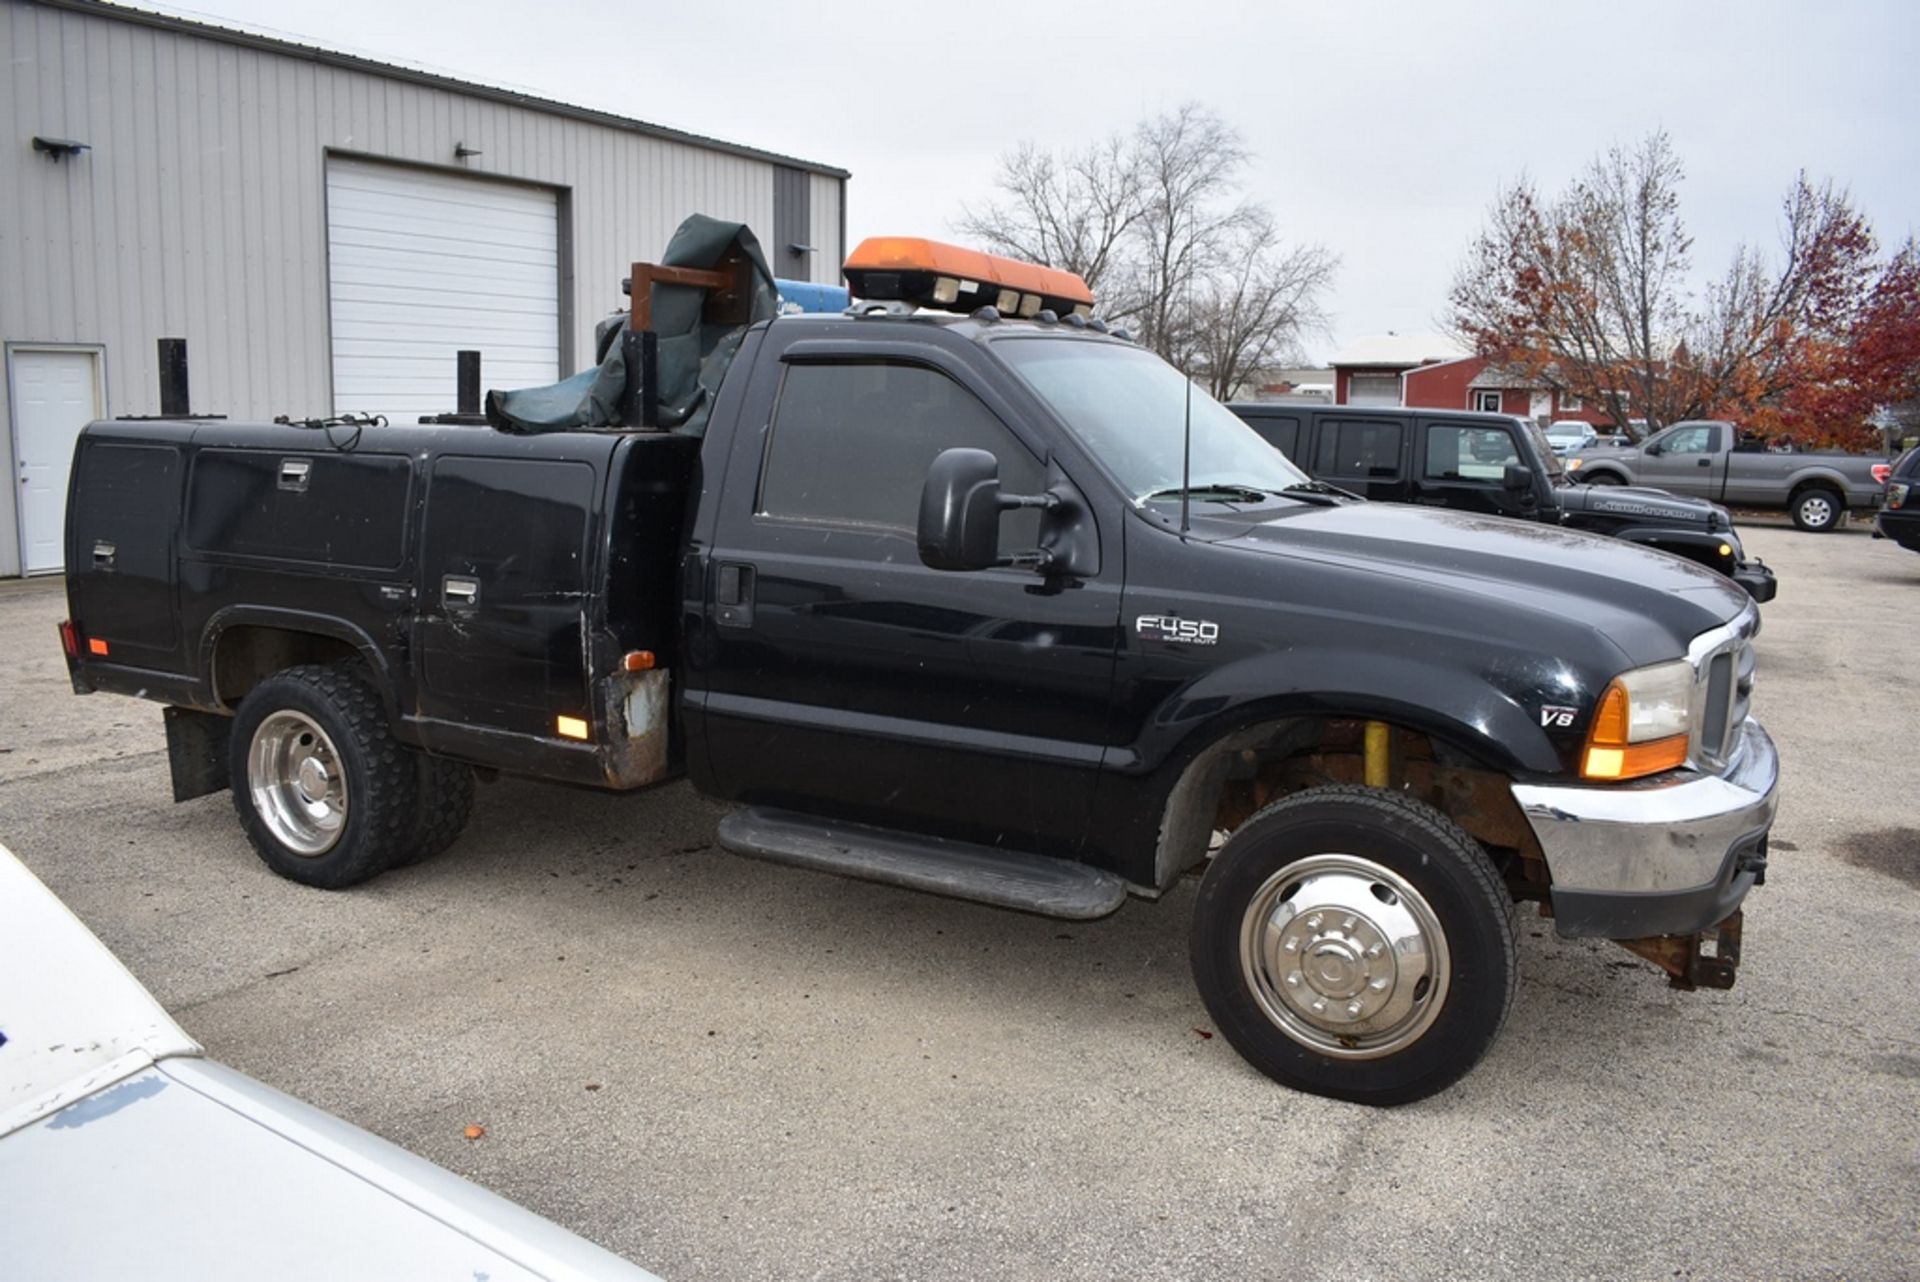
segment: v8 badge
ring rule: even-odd
[[[1578,714],[1578,708],[1553,705],[1545,705],[1541,708],[1540,723],[1543,728],[1554,729],[1564,729],[1572,727]]]

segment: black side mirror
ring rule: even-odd
[[[1526,465],[1509,463],[1505,466],[1502,478],[1503,487],[1507,492],[1523,493],[1531,490],[1533,477],[1531,470]]]
[[[1646,443],[1643,447],[1643,453],[1648,456],[1658,456],[1662,451],[1661,444],[1657,441],[1653,441]]]
[[[1044,570],[1053,558],[1043,550],[1002,557],[998,545],[1000,513],[1022,507],[1052,507],[1057,502],[1052,495],[1024,496],[1004,495],[1000,489],[997,460],[991,452],[970,448],[953,448],[941,452],[931,464],[922,492],[916,540],[923,563],[936,570],[971,571],[1005,565],[1029,565]]]

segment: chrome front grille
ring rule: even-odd
[[[1759,628],[1758,608],[1750,604],[1734,621],[1696,637],[1689,648],[1688,660],[1694,671],[1694,689],[1690,759],[1695,768],[1717,771],[1724,767],[1750,711],[1756,664],[1752,641]]]

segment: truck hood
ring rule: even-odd
[[[1637,520],[1653,520],[1662,525],[1684,525],[1706,530],[1731,529],[1731,518],[1724,507],[1701,498],[1680,495],[1649,487],[1568,485],[1558,486],[1554,491],[1558,505],[1567,514],[1583,514],[1627,523]]]
[[[1568,623],[1585,625],[1608,639],[1635,665],[1683,656],[1692,637],[1736,618],[1749,603],[1745,593],[1725,578],[1675,556],[1630,543],[1542,524],[1392,504],[1355,503],[1257,514],[1195,516],[1193,533],[1216,544],[1278,556],[1307,558],[1406,582],[1405,609],[1415,609],[1419,594],[1442,590],[1482,601],[1489,626],[1526,626],[1520,615],[1553,620],[1541,633],[1559,633]]]

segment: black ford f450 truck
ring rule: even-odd
[[[992,307],[964,314],[784,317],[749,328],[712,401],[703,437],[663,431],[499,432],[483,426],[248,425],[222,421],[100,422],[83,432],[70,497],[68,654],[74,686],[163,702],[176,800],[228,787],[253,846],[276,873],[339,888],[442,850],[464,824],[477,768],[606,789],[641,789],[686,774],[702,792],[738,803],[719,833],[732,851],[1062,917],[1095,918],[1200,873],[1190,931],[1193,974],[1218,1027],[1254,1066],[1291,1087],[1374,1104],[1417,1100],[1453,1082],[1480,1057],[1505,1019],[1516,984],[1515,904],[1538,903],[1563,935],[1620,939],[1686,987],[1732,984],[1743,898],[1762,876],[1778,781],[1775,748],[1749,711],[1758,611],[1727,578],[1634,545],[1526,523],[1352,500],[1326,491],[1161,359],[1078,318],[1011,320]]]

